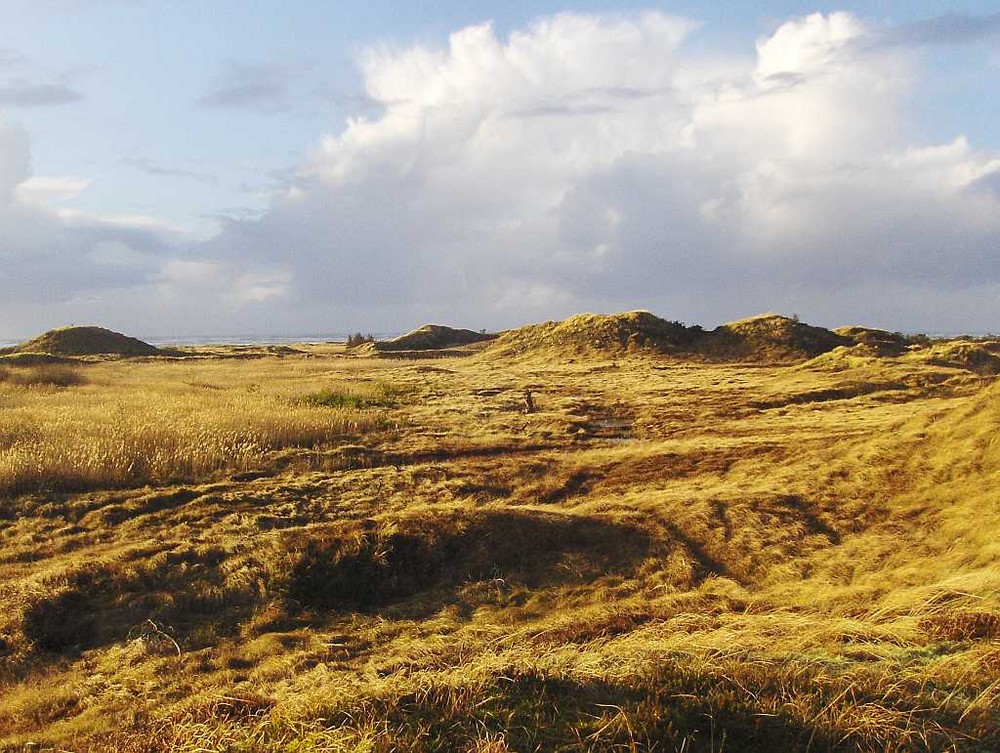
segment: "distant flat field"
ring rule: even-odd
[[[354,357],[338,344],[283,349],[206,347],[164,358],[8,367],[0,386],[0,750],[147,751],[807,751],[988,751],[1000,748],[1000,444],[1000,395],[992,380],[961,369],[891,358],[836,364],[699,363],[651,355],[505,358],[490,354],[410,360]]]

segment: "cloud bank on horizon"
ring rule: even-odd
[[[663,316],[708,324],[772,309],[831,325],[855,322],[905,329],[1000,330],[1000,154],[979,150],[959,133],[946,143],[915,143],[905,103],[921,82],[919,48],[936,40],[956,43],[996,31],[997,17],[973,27],[951,17],[938,36],[925,24],[886,30],[847,13],[815,14],[787,21],[749,50],[727,57],[699,53],[684,43],[697,26],[690,20],[649,12],[609,17],[567,13],[541,19],[502,38],[489,23],[454,31],[445,45],[370,48],[359,61],[367,95],[378,109],[321,138],[260,217],[225,220],[217,236],[195,243],[152,217],[98,217],[57,209],[57,198],[87,188],[85,178],[33,179],[25,130],[0,121],[0,256],[7,271],[0,283],[0,315],[24,333],[72,321],[97,321],[144,333],[283,330],[398,329],[434,320],[478,328],[503,326],[590,310],[650,309]],[[260,99],[260,83],[237,68],[202,104],[217,106]],[[284,79],[263,82],[281,94]]]

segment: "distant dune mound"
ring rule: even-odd
[[[157,348],[140,340],[98,326],[75,326],[52,330],[19,346],[16,350],[20,353],[36,353],[60,356],[112,355],[133,357],[154,355],[160,352]]]
[[[433,324],[427,324],[392,340],[371,343],[371,349],[378,353],[385,352],[416,351],[439,350],[464,346],[495,339],[496,335],[473,331],[468,329],[458,329],[446,326]]]
[[[515,356],[537,353],[579,355],[598,353],[614,356],[630,353],[645,352],[667,353],[689,346],[701,332],[700,328],[689,328],[680,323],[667,321],[644,310],[609,315],[581,314],[562,321],[529,325],[503,333],[490,349],[490,353],[501,356]]]
[[[956,339],[932,343],[926,347],[914,350],[907,356],[908,360],[915,360],[938,365],[965,369],[986,376],[1000,375],[1000,341],[994,340],[979,341],[964,339]]]
[[[959,337],[949,339],[931,340],[925,336],[907,336],[900,333],[864,327],[853,326],[837,328],[834,333],[851,339],[856,343],[848,347],[839,347],[803,363],[803,368],[831,371],[841,371],[858,367],[870,366],[885,358],[899,358],[905,362],[927,364],[962,369],[984,376],[1000,375],[1000,339]]]
[[[900,333],[860,326],[847,326],[832,330],[835,334],[848,338],[870,350],[874,355],[895,357],[903,354],[911,343],[911,339]]]
[[[855,345],[854,341],[824,328],[811,326],[778,314],[765,314],[722,325],[711,331],[659,318],[645,310],[609,315],[581,314],[562,321],[531,325],[504,333],[490,349],[490,353],[502,356],[514,356],[536,353],[550,355],[582,355],[598,353],[613,357],[634,353],[654,353],[695,360],[749,361],[765,363],[803,361],[842,346]]]
[[[812,326],[791,318],[772,313],[767,313],[722,325],[709,333],[702,347],[703,352],[708,356],[728,360],[743,360],[768,362],[783,361],[799,361],[812,358],[840,346],[853,345],[853,340],[825,328]]]

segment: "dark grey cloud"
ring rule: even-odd
[[[146,279],[156,265],[156,258],[168,251],[168,245],[159,234],[146,229],[97,219],[81,215],[62,216],[42,207],[18,201],[15,187],[30,178],[30,146],[26,132],[20,127],[0,123],[0,264],[5,271],[0,277],[0,297],[9,302],[40,303],[59,301],[88,289],[114,288],[136,284]],[[128,264],[119,263],[125,248],[132,259]],[[108,253],[113,248],[119,253]]]
[[[174,177],[183,178],[214,185],[219,182],[218,176],[210,173],[187,169],[164,166],[146,158],[134,157],[126,157],[121,160],[122,163],[148,175],[160,177]]]
[[[540,105],[512,112],[511,117],[518,118],[525,118],[577,116],[608,114],[616,111],[614,107],[608,105],[590,104],[580,104],[576,105]]]
[[[198,215],[203,219],[213,220],[224,224],[234,221],[246,221],[258,219],[265,213],[265,210],[249,208],[250,207],[226,207],[213,212],[208,212]]]
[[[82,99],[81,93],[72,85],[69,77],[65,75],[52,75],[41,70],[28,58],[16,50],[8,49],[0,49],[0,107],[16,107],[21,108],[44,107],[67,105]]]
[[[68,222],[45,210],[28,206],[10,204],[0,208],[0,257],[5,273],[0,281],[0,293],[6,301],[35,304],[60,301],[88,290],[101,290],[131,287],[151,280],[158,266],[157,259],[166,253],[167,245],[157,234],[144,229],[119,226],[112,223],[79,220]],[[104,251],[110,244],[128,250],[138,260],[125,264],[109,261]]]
[[[59,213],[42,206],[23,201],[17,195],[16,187],[31,178],[29,141],[25,129],[0,122],[0,269],[0,318],[13,334],[27,335],[49,327],[80,320],[82,313],[77,307],[80,300],[98,301],[109,297],[130,296],[135,300],[137,313],[149,310],[150,292],[142,289],[156,284],[163,266],[178,252],[164,233],[137,222],[107,220],[76,213]],[[106,309],[99,321],[111,321],[116,312]]]
[[[764,80],[767,85],[766,91],[757,93],[757,96],[771,96],[806,84],[809,80],[809,76],[798,72],[792,72],[785,71],[768,75]]]
[[[284,66],[276,64],[260,63],[230,62],[222,73],[212,84],[208,92],[196,100],[198,104],[204,107],[266,110],[273,110],[286,106],[291,100],[292,92],[291,88],[292,78],[290,71]]]
[[[27,59],[24,55],[17,51],[12,49],[0,48],[0,71],[26,65]]]
[[[644,89],[636,87],[622,86],[604,86],[602,87],[592,87],[585,90],[585,94],[592,94],[610,98],[626,100],[632,100],[645,99],[663,94],[669,90],[659,89]]]
[[[311,86],[308,96],[320,102],[347,108],[354,112],[363,111],[380,110],[384,108],[384,104],[363,91],[346,91],[341,88],[322,83]]]
[[[21,127],[9,124],[0,119],[0,208],[12,202],[15,189],[21,183],[29,178],[31,174],[31,165],[28,133]]]
[[[0,106],[29,108],[34,107],[46,107],[66,105],[76,102],[82,99],[81,93],[66,83],[35,83],[21,79],[9,80],[0,80]]]
[[[984,15],[976,15],[951,13],[932,18],[898,25],[884,32],[874,45],[883,47],[890,46],[918,46],[942,44],[960,44],[1000,38],[1000,12]]]
[[[600,86],[583,88],[578,91],[567,94],[560,98],[551,98],[523,107],[512,112],[510,117],[519,118],[550,117],[609,114],[621,111],[623,107],[641,100],[646,100],[671,94],[670,88],[644,88],[625,86]]]
[[[977,180],[970,186],[971,190],[989,193],[1000,200],[1000,168],[999,168],[988,173]]]
[[[252,262],[263,265],[280,258],[296,272],[297,291],[304,303],[329,300],[348,305],[387,304],[394,300],[412,301],[426,282],[419,260],[411,251],[427,237],[431,224],[438,222],[440,217],[424,217],[416,206],[416,180],[385,180],[368,182],[356,192],[329,192],[303,178],[300,182],[302,194],[299,198],[279,201],[260,217],[249,220],[233,217],[224,227],[222,233],[202,248],[206,256],[230,262]]]

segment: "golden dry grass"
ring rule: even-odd
[[[989,380],[961,369],[909,359],[827,358],[802,366],[695,364],[650,357],[504,360],[493,356],[417,361],[345,360],[335,348],[309,348],[287,357],[100,363],[84,367],[85,383],[66,387],[0,382],[0,654],[0,743],[15,751],[29,741],[72,751],[485,751],[995,750],[1000,743],[1000,543],[999,391]],[[303,398],[320,394],[353,395],[352,408],[331,408]],[[521,413],[525,388],[535,395],[536,413]],[[143,475],[129,475],[130,458],[145,462]]]
[[[241,472],[261,466],[269,452],[288,447],[310,448],[367,432],[385,417],[378,412],[311,404],[309,397],[321,393],[366,396],[382,393],[381,385],[330,373],[328,367],[309,361],[285,368],[282,362],[213,361],[200,363],[170,362],[165,364],[112,362],[79,367],[55,366],[9,369],[0,389],[5,418],[0,426],[0,490],[10,494],[39,490],[59,491],[203,480],[220,471]],[[280,373],[280,387],[273,384]]]

